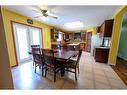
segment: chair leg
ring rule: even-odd
[[[75,70],[75,80],[77,80],[77,76],[76,67]]]
[[[45,78],[47,73],[47,68],[46,66],[45,73]]]
[[[36,72],[36,66],[37,68],[36,64],[34,64],[35,66],[35,74]]]
[[[33,67],[34,65],[34,60],[33,62]]]
[[[78,75],[79,73],[79,64],[78,66]]]
[[[56,70],[54,70],[54,83],[56,80]]]
[[[39,69],[41,69],[41,65],[39,65]]]
[[[42,77],[43,75],[43,71],[44,69],[42,65],[42,67]]]

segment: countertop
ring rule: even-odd
[[[106,49],[110,49],[110,47],[105,47],[99,46],[101,47],[97,46],[99,47],[93,47],[95,48]]]
[[[78,42],[71,41],[69,42],[60,42],[62,43],[58,42],[51,42],[52,45],[79,45],[81,43],[87,43],[82,41]]]

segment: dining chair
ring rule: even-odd
[[[35,64],[34,67],[35,65],[35,72],[36,74],[36,70],[37,66],[40,66],[38,67],[42,69],[42,75],[43,77],[43,72],[44,60],[42,55],[41,50],[40,48],[32,48],[33,60]]]
[[[75,80],[77,80],[77,67],[78,69],[78,74],[79,72],[79,62],[81,57],[82,51],[83,50],[79,50],[78,54],[76,59],[75,60],[71,59],[77,55],[73,55],[69,58],[68,59],[65,63],[64,65],[65,67],[65,71],[75,73]]]
[[[60,61],[57,61],[54,57],[54,51],[52,50],[47,49],[43,49],[44,57],[45,69],[46,67],[45,72],[45,76],[46,78],[47,71],[52,70],[54,75],[54,83],[56,80],[56,76],[57,72],[61,71],[60,70],[60,67],[58,62]]]
[[[31,51],[32,49],[33,48],[40,48],[40,45],[31,45]],[[34,62],[33,60],[33,67],[35,63]]]
[[[31,45],[31,48],[40,48],[40,45]]]

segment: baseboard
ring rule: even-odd
[[[109,64],[107,65],[116,66],[116,64],[111,63],[107,63]]]
[[[122,57],[123,56],[119,56],[119,55],[117,56],[125,61],[127,61],[127,59]]]

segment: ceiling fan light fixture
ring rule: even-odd
[[[64,24],[64,27],[67,29],[73,30],[78,29],[80,29],[84,27],[84,26],[83,22],[79,21],[74,21],[76,22],[69,22]]]
[[[42,19],[44,22],[49,20],[49,18],[44,16],[42,16]]]

